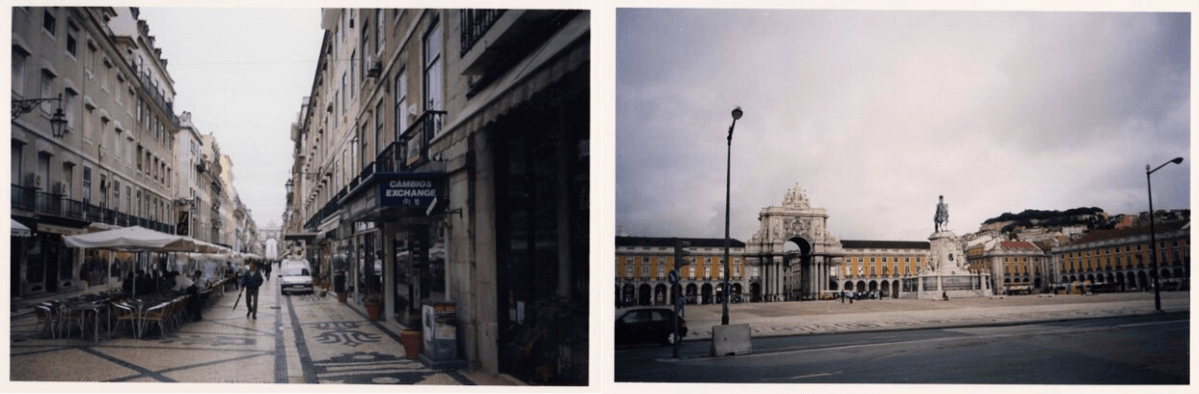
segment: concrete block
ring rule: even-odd
[[[719,325],[713,326],[712,332],[711,351],[712,356],[747,355],[752,353],[752,345],[750,328],[748,324],[738,324],[736,325]]]

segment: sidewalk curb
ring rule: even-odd
[[[1002,322],[968,323],[959,323],[919,325],[904,327],[852,330],[806,332],[756,336],[756,338],[769,338],[826,335],[861,333],[876,333],[910,331],[926,329],[940,329],[986,327],[1000,327],[1021,325],[1084,320],[1093,320],[1116,317],[1147,316],[1165,313],[1189,313],[1190,309],[1186,309],[1127,314],[1118,314],[1103,316],[1092,316],[1072,318],[1060,318],[1017,320]],[[685,339],[681,342],[697,342],[710,341],[710,338],[695,337],[690,339]]]

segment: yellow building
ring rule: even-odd
[[[637,305],[667,305],[676,294],[668,280],[668,274],[675,266],[675,238],[633,237],[616,237],[615,265],[617,307]],[[723,302],[721,286],[724,280],[724,238],[677,238],[691,244],[684,249],[691,255],[686,264],[680,268],[680,289],[690,304],[707,304]],[[732,274],[729,279],[734,302],[738,301],[748,283],[743,255],[745,243],[741,241],[730,239],[729,246]]]
[[[1160,269],[1155,269],[1151,257],[1150,228],[1146,226],[1109,230],[1095,230],[1075,241],[1052,250],[1051,255],[1058,287],[1064,290],[1087,291],[1145,291],[1152,290],[1153,273],[1159,273],[1164,290],[1189,289],[1189,221],[1156,224],[1156,240],[1158,244],[1158,261]]]
[[[917,276],[927,259],[930,248],[929,242],[923,241],[856,241],[846,240],[841,242],[845,255],[842,263],[830,286],[830,290],[839,291],[873,292],[881,297],[898,298],[902,292],[901,285],[903,279]]]

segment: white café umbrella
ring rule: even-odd
[[[24,225],[14,219],[10,218],[11,222],[11,236],[20,237],[31,237],[31,229]]]
[[[67,236],[63,238],[68,247],[89,248],[136,252],[149,251],[172,252],[191,252],[197,248],[196,240],[183,236],[167,234],[137,226],[129,227],[78,235]],[[133,284],[133,291],[136,295],[136,279]]]
[[[196,248],[195,240],[183,236],[167,234],[137,226],[129,227],[86,234],[68,236],[64,237],[65,242],[69,247],[84,248],[94,248],[127,251],[167,251],[190,252]]]

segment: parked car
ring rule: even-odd
[[[637,307],[618,311],[616,315],[615,330],[616,343],[633,343],[656,342],[666,345],[671,345],[686,336],[688,329],[685,321],[682,317],[678,318],[678,330],[675,331],[674,311],[668,307]]]
[[[285,293],[292,292],[305,292],[312,293],[314,290],[310,267],[307,260],[297,260],[289,259],[281,262],[279,273],[281,288],[281,292]]]

